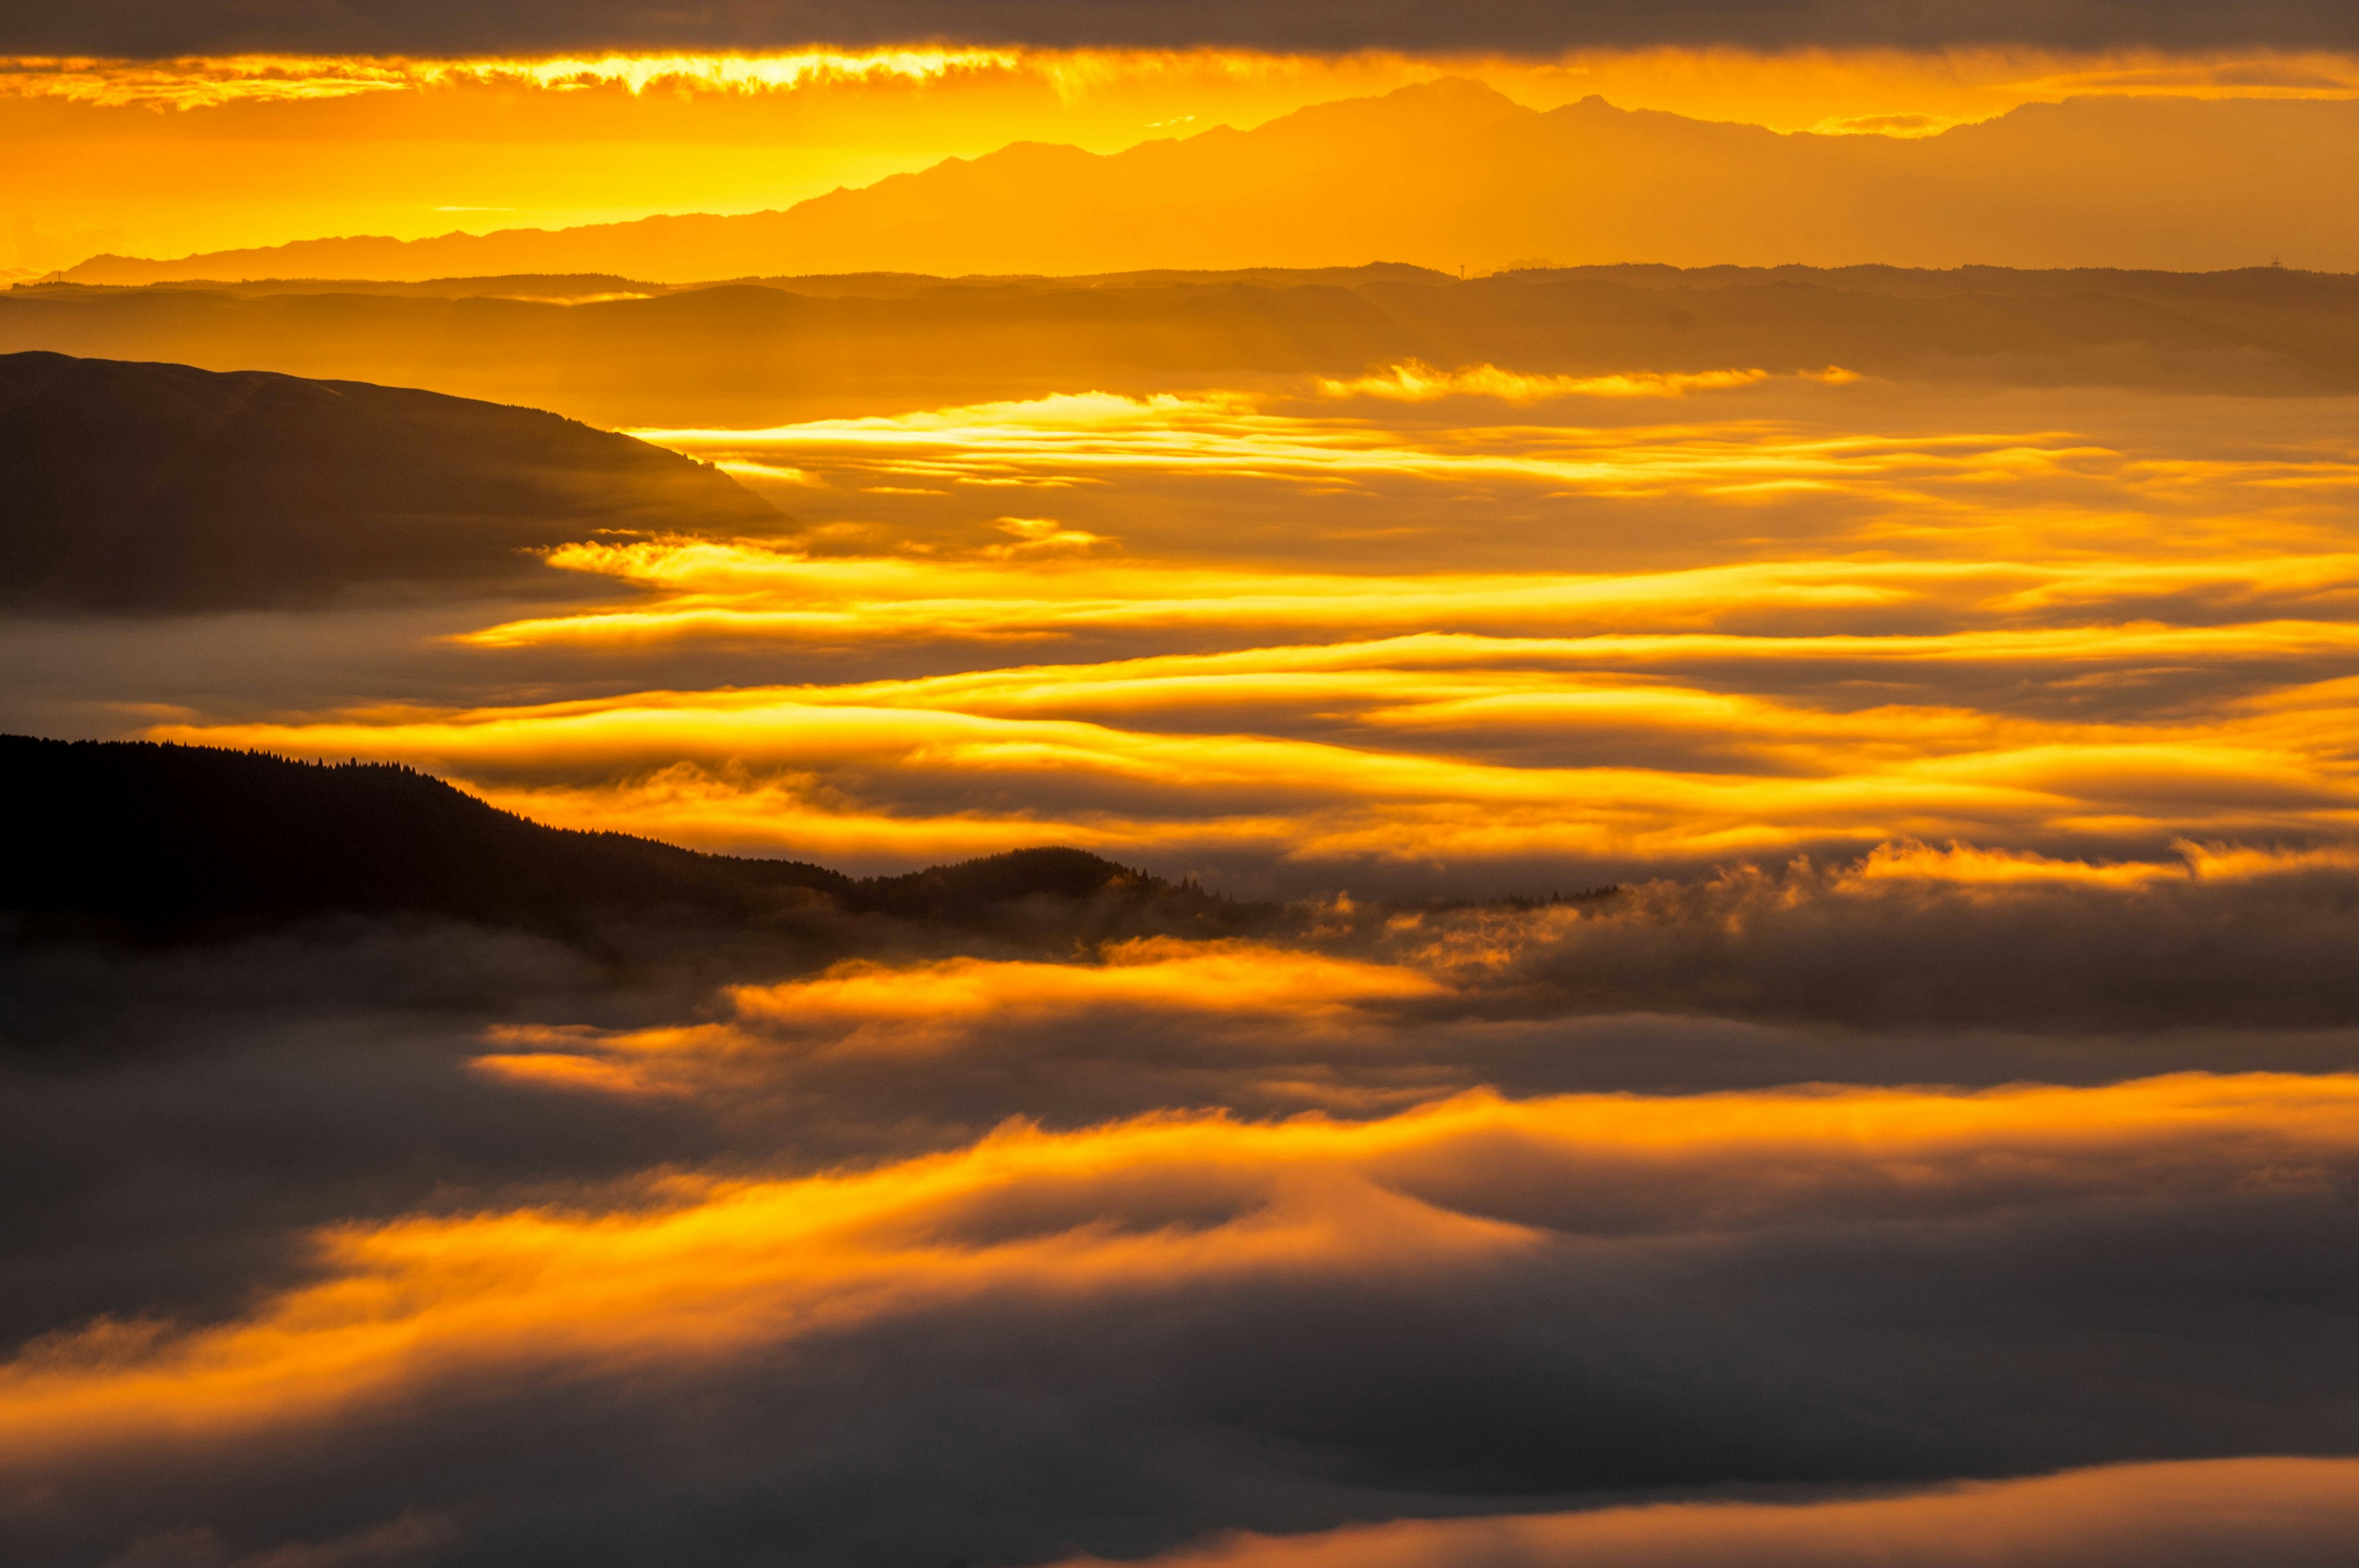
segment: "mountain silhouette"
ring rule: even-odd
[[[215,748],[0,736],[0,790],[18,838],[0,867],[0,910],[23,930],[176,938],[233,935],[334,916],[441,918],[577,938],[635,921],[734,928],[810,929],[850,914],[991,930],[1026,928],[1027,905],[1049,905],[1068,927],[1086,914],[1103,931],[1147,927],[1212,935],[1254,919],[1259,911],[1070,849],[1032,849],[902,875],[860,879],[803,861],[710,855],[624,834],[550,828],[494,806],[429,775],[391,763],[317,764]]]
[[[72,282],[131,284],[185,278],[358,277],[395,280],[508,273],[609,273],[674,283],[753,275],[882,270],[1073,273],[1145,267],[1335,266],[1390,257],[1451,271],[1546,255],[1562,263],[2006,265],[2216,269],[2284,257],[2309,268],[2359,267],[2359,209],[2340,196],[2359,185],[2359,102],[2090,97],[2038,104],[1922,138],[1787,134],[1584,100],[1543,113],[1520,106],[1476,81],[1445,78],[1376,97],[1311,106],[1245,132],[1225,126],[1105,155],[1029,142],[757,213],[670,215],[556,231],[517,230],[407,241],[362,235],[160,260],[101,255],[67,270]]]
[[[543,412],[375,384],[23,352],[0,357],[0,541],[10,565],[0,583],[0,609],[55,612],[177,612],[321,604],[349,585],[406,581],[482,586],[543,570],[528,552],[606,530],[680,529],[756,535],[784,522],[774,508],[719,471],[670,452]]]

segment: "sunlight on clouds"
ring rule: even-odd
[[[597,58],[437,62],[423,68],[429,84],[460,75],[490,81],[515,75],[544,87],[562,88],[588,84],[619,84],[637,94],[655,85],[706,91],[791,90],[816,81],[864,81],[881,77],[922,80],[969,70],[1009,70],[1018,64],[1018,55],[1006,49],[875,49],[857,53],[820,50],[756,55],[608,55]]]
[[[991,1297],[1107,1300],[1269,1277],[1462,1270],[1553,1244],[1550,1227],[1484,1217],[1470,1184],[1511,1151],[1528,1182],[1561,1191],[1577,1219],[1581,1193],[1646,1173],[1650,1197],[1644,1230],[1660,1236],[1767,1227],[1832,1203],[1930,1215],[2121,1194],[2208,1193],[2262,1181],[2279,1190],[2324,1192],[2359,1148],[2359,1080],[2256,1076],[2167,1077],[2100,1089],[2017,1088],[1968,1096],[1848,1089],[1661,1099],[1584,1096],[1517,1103],[1478,1094],[1368,1124],[1305,1119],[1270,1126],[1171,1113],[1064,1135],[1010,1127],[972,1148],[862,1173],[777,1180],[659,1175],[623,1206],[548,1207],[340,1226],[316,1237],[321,1277],[261,1302],[244,1318],[209,1328],[102,1325],[40,1341],[0,1371],[0,1464],[23,1479],[125,1446],[202,1443],[405,1398],[424,1384],[478,1373],[712,1363],[875,1321]],[[1062,1210],[1087,1218],[1008,1235],[989,1222],[994,1208],[1061,1197]],[[1180,1200],[1222,1211],[1212,1224],[1122,1226],[1126,1209],[1166,1213]]]
[[[1494,1568],[1496,1564],[1582,1563],[1608,1568],[1876,1568],[1901,1562],[1921,1568],[1978,1568],[2000,1561],[2021,1568],[2171,1568],[2263,1558],[2284,1568],[2321,1568],[2340,1561],[2341,1544],[2359,1530],[2359,1460],[2272,1457],[2125,1465],[2030,1479],[1957,1483],[1930,1493],[1864,1499],[1773,1503],[1722,1500],[1353,1526],[1321,1534],[1282,1536],[1245,1534],[1149,1558],[1143,1568]],[[1101,1558],[1073,1558],[1060,1568],[1103,1568]]]
[[[2196,725],[2106,725],[1889,706],[1843,714],[1715,694],[1574,682],[1470,697],[1463,681],[1419,693],[1362,672],[1293,697],[1322,710],[1360,685],[1368,740],[1361,744],[1176,727],[1166,706],[1160,732],[1096,721],[842,702],[792,690],[673,694],[360,724],[157,728],[156,737],[321,757],[364,755],[409,762],[466,780],[493,801],[557,826],[617,828],[712,848],[951,854],[1062,839],[1142,855],[1248,847],[1293,858],[1582,855],[1652,859],[1779,852],[1816,841],[2077,835],[2125,839],[2226,833],[2337,831],[2359,821],[2348,717],[2332,703]],[[1572,765],[1481,760],[1484,732],[1538,728],[1566,758],[1606,741],[1628,760]],[[1436,736],[1435,751],[1411,750],[1421,731]]]
[[[917,673],[616,692],[609,674],[578,697],[160,724],[156,738],[414,762],[539,821],[641,833],[703,848],[908,865],[1057,841],[1169,865],[1226,860],[1506,867],[1535,858],[1650,866],[1956,840],[1951,879],[2083,878],[2065,863],[2150,861],[2162,844],[2336,839],[2359,821],[2350,682],[2359,678],[2359,567],[2345,525],[2359,461],[2320,411],[2144,447],[2056,427],[1975,435],[1856,427],[1858,386],[1756,406],[1757,384],[1718,391],[1720,419],[1595,427],[1562,398],[1506,427],[1433,423],[1433,403],[1375,399],[1376,416],[1343,416],[1334,399],[1234,391],[1137,398],[1094,393],[735,432],[658,432],[679,449],[787,473],[835,513],[786,543],[670,536],[593,538],[548,552],[549,564],[613,585],[612,600],[457,632],[449,645],[482,659],[694,658],[734,675],[750,658],[914,654]],[[1450,569],[1345,535],[1330,544],[1192,500],[1158,512],[1140,500],[1191,474],[1261,505],[1307,486],[1379,486],[1377,520],[1432,514],[1488,570]],[[1676,522],[1656,561],[1554,570],[1530,558],[1555,509],[1580,503],[1569,535],[1644,536]],[[1023,511],[962,498],[968,481],[1103,480]],[[1764,492],[1806,496],[1814,521],[1792,540],[1765,535]],[[1882,872],[1923,874],[1929,854],[1889,850]],[[1499,512],[1491,484],[1518,486],[1536,514]]]
[[[1103,944],[1091,962],[957,958],[909,965],[851,959],[802,980],[729,987],[717,1000],[718,1021],[618,1032],[506,1026],[487,1032],[487,1041],[508,1048],[473,1058],[475,1070],[543,1087],[622,1095],[735,1093],[766,1088],[782,1061],[941,1060],[1030,1030],[1051,1030],[1079,1022],[1126,1035],[1141,1025],[1178,1022],[1201,1041],[1232,1031],[1279,1031],[1288,1049],[1366,1047],[1365,1026],[1393,1008],[1451,996],[1454,984],[1409,963],[1375,962],[1250,941],[1137,938]],[[1372,1097],[1350,1087],[1328,1086],[1312,1102],[1358,1106]],[[1410,1087],[1392,1098],[1430,1098]]]
[[[586,612],[501,624],[462,637],[483,646],[648,642],[680,636],[771,636],[784,638],[1038,637],[1098,629],[1235,628],[1401,629],[1430,626],[1707,624],[1734,610],[1859,610],[1904,602],[1927,579],[1990,574],[1972,568],[1786,563],[1657,575],[1563,577],[1525,572],[1468,579],[1244,572],[1149,562],[1049,564],[1027,558],[1019,571],[970,562],[807,557],[758,546],[661,540],[630,545],[582,544],[551,552],[551,564],[667,589],[679,596],[654,609]]]
[[[0,59],[0,93],[111,108],[134,105],[187,110],[250,102],[275,103],[317,101],[412,90],[419,82],[402,61],[370,59],[250,55],[158,62],[107,59],[85,57],[17,57]]]
[[[633,1065],[603,1057],[555,1052],[487,1054],[472,1059],[471,1067],[494,1077],[532,1086],[574,1091],[632,1096],[677,1094],[683,1091]]]
[[[1978,885],[2015,886],[2060,883],[2135,889],[2160,880],[2187,877],[2194,868],[2189,864],[2129,860],[2097,864],[2025,852],[1985,849],[1953,843],[1939,849],[1914,842],[1880,845],[1860,862],[1854,874],[1861,880],[1927,880]],[[2281,870],[2282,860],[2264,856],[2259,863]]]
[[[458,637],[482,646],[629,644],[692,638],[868,640],[1046,638],[1104,630],[1223,628],[1251,635],[1275,628],[1367,633],[1442,626],[1472,632],[1587,633],[1563,654],[1625,655],[1643,646],[1635,636],[1704,638],[1713,627],[1768,616],[1815,616],[1817,625],[1905,608],[1948,619],[2148,608],[2137,601],[2198,594],[2242,609],[2338,609],[2359,594],[2359,565],[2350,557],[2280,561],[2221,560],[2172,568],[2140,564],[1855,560],[1790,560],[1670,572],[1573,576],[1536,571],[1476,577],[1222,570],[1151,561],[1025,562],[1020,573],[971,561],[810,556],[762,545],[660,540],[565,546],[549,554],[551,564],[663,590],[667,597],[652,607],[593,611],[502,623]],[[1776,659],[1795,651],[1947,658],[2104,650],[2091,627],[2028,628],[1899,638],[1845,633],[1732,642],[1713,650]],[[2347,649],[2354,631],[2340,622],[2274,619],[2225,626],[2171,627],[2136,620],[2105,629],[2158,654]],[[1111,543],[1061,528],[1037,542]]]
[[[1605,494],[1648,494],[1682,487],[1709,494],[1800,486],[1846,487],[1871,478],[1947,477],[1969,466],[1987,479],[1996,464],[2022,470],[2052,469],[2108,455],[2084,448],[2040,449],[2012,438],[1958,433],[1904,439],[1798,430],[1745,423],[1599,430],[1552,425],[1418,432],[1366,421],[1295,416],[1242,394],[1122,395],[1093,392],[903,415],[820,420],[764,430],[632,429],[630,435],[706,460],[780,461],[809,469],[831,458],[943,481],[1023,476],[1042,469],[1102,474],[1140,470],[1334,481],[1397,475],[1429,480],[1516,479]],[[1741,371],[1726,381],[1692,378],[1681,390],[1741,388],[1759,384]],[[1644,388],[1644,381],[1606,378],[1620,388]],[[2334,478],[2353,483],[2346,467]]]
[[[1676,397],[1696,391],[1712,391],[1755,385],[1771,378],[1764,370],[1733,370],[1693,373],[1646,373],[1599,376],[1535,375],[1506,371],[1486,363],[1446,372],[1412,359],[1379,373],[1348,380],[1321,378],[1316,383],[1321,395],[1336,398],[1367,396],[1413,403],[1464,395],[1489,397],[1516,404],[1574,396],[1623,397]],[[1796,378],[1839,385],[1861,379],[1853,373],[1832,367],[1825,372]]]
[[[1324,1008],[1430,995],[1438,987],[1425,977],[1388,968],[1234,943],[1191,944],[1157,937],[1111,945],[1095,966],[952,959],[914,969],[897,969],[865,961],[842,966],[817,979],[766,988],[737,988],[730,996],[741,1016],[799,1027],[807,1022],[823,1029],[843,1021],[958,1022],[1113,1002],[1210,1011],[1255,1011],[1312,1018]]]
[[[2359,103],[2359,80],[2348,52],[1642,49],[1519,57],[998,46],[1000,22],[791,49],[631,51],[561,17],[548,57],[462,57],[497,18],[460,19],[420,58],[0,59],[17,277],[125,252],[8,302],[24,346],[225,365],[469,394],[501,466],[443,526],[406,509],[346,539],[334,502],[384,465],[306,469],[343,566],[303,591],[17,615],[10,727],[410,766],[428,774],[111,747],[101,760],[198,781],[111,835],[102,790],[5,963],[16,1054],[0,1139],[43,1196],[0,1256],[0,1518],[37,1568],[338,1568],[400,1561],[1037,1563],[1073,1568],[2346,1568],[2359,1500],[2346,1388],[2359,1151],[2359,440],[2344,221],[2301,158]],[[706,502],[516,501],[549,477],[527,426],[562,417]],[[172,519],[129,491],[98,528],[97,577],[177,581]],[[1846,271],[1558,267],[1558,260],[1916,262]],[[120,406],[27,456],[85,476]],[[278,830],[318,798],[359,802],[314,853]],[[557,838],[486,811],[661,842]],[[824,864],[716,864],[665,846]],[[1933,269],[2008,257],[2088,270]]]
[[[2359,451],[2330,420],[2281,427],[2244,412],[2218,431],[2167,442],[2132,429],[2094,436],[2066,427],[1875,428],[1891,388],[1882,384],[1777,390],[1789,377],[1689,393],[1677,423],[1609,424],[1596,409],[1633,398],[1526,400],[1515,423],[1473,421],[1433,402],[1375,397],[1356,407],[1305,385],[1299,393],[1072,394],[899,415],[819,420],[760,430],[636,429],[633,434],[712,461],[778,465],[849,488],[1090,484],[1077,503],[1111,505],[1124,492],[1186,495],[1196,509],[1234,498],[1352,497],[1362,527],[1372,503],[1413,527],[1425,508],[1460,509],[1476,494],[1545,514],[1578,504],[1672,504],[1721,546],[1694,553],[1723,561],[1734,540],[1756,552],[1765,507],[1815,507],[1823,535],[1860,552],[2085,560],[2093,551],[2169,570],[2190,554],[2257,559],[2275,548],[2307,556],[2348,554],[2345,519],[2359,489]],[[1153,549],[1132,518],[1115,524],[1134,552]],[[2082,398],[2048,415],[2073,417],[2111,412]],[[1642,546],[1643,535],[1610,539],[1624,551]],[[1483,537],[1493,524],[1452,518]]]
[[[2339,99],[2359,94],[2359,63],[2344,53],[2190,54],[2130,50],[2079,55],[2033,49],[1951,49],[1931,57],[1894,50],[1813,50],[1799,55],[1672,49],[1572,50],[1552,59],[1462,55],[1416,57],[1381,50],[1289,55],[1224,49],[1068,49],[915,47],[859,49],[815,49],[466,59],[255,54],[144,60],[27,55],[0,59],[0,91],[98,104],[146,103],[191,109],[248,100],[284,101],[470,83],[514,83],[562,92],[590,85],[705,92],[789,92],[813,85],[933,79],[965,71],[1040,81],[1065,102],[1189,87],[1229,89],[1223,113],[1271,114],[1324,96],[1377,92],[1447,73],[1490,79],[1516,100],[1547,109],[1594,92],[1620,105],[1764,124],[1777,130],[1919,136],[1994,115],[2022,103],[2089,93]],[[1137,123],[1142,130],[1209,129],[1201,114]]]
[[[249,55],[152,62],[80,58],[19,57],[0,61],[0,91],[102,106],[140,105],[187,110],[249,101],[281,102],[347,97],[362,93],[416,92],[451,86],[524,84],[557,92],[613,85],[636,95],[655,88],[711,92],[780,92],[812,84],[937,79],[956,71],[1011,71],[1018,66],[1018,55],[1008,50],[908,49],[850,52],[819,49],[767,54],[678,54],[441,60],[376,57]]]

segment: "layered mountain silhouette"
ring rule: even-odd
[[[2201,270],[2286,260],[2314,268],[2359,267],[2359,102],[2090,98],[2022,107],[1994,120],[1920,138],[1794,134],[1615,107],[1594,96],[1546,113],[1526,109],[1475,81],[1450,79],[1299,111],[1247,132],[1224,127],[1108,155],[1028,142],[762,213],[676,215],[557,231],[521,230],[416,240],[353,236],[162,260],[99,255],[68,271],[71,281],[128,284],[190,278],[355,277],[395,280],[509,273],[610,273],[676,283],[746,275],[875,270],[1071,273],[1144,267],[1330,266],[1391,257],[1452,271],[1543,255],[1569,265],[1650,260],[1681,265],[1879,262],[1924,266],[2118,265]]]
[[[543,412],[375,384],[26,352],[0,356],[0,541],[10,568],[0,579],[0,609],[49,612],[177,612],[321,604],[353,584],[494,584],[542,569],[530,551],[608,530],[685,529],[745,534],[777,527],[777,511],[720,471],[669,452]]]
[[[625,426],[745,425],[1093,388],[1133,392],[1194,388],[1260,374],[1349,376],[1412,357],[1443,367],[1485,362],[1532,373],[1845,369],[1894,378],[2289,392],[2359,391],[2359,278],[2268,267],[2196,275],[2104,269],[1673,268],[1647,265],[1525,270],[1468,281],[1402,265],[1310,272],[1154,273],[1071,278],[933,278],[887,274],[777,279],[695,289],[632,285],[650,297],[566,305],[499,296],[498,280],[464,280],[468,293],[366,296],[333,282],[211,288],[21,287],[0,295],[0,345],[422,384]]]
[[[849,914],[993,930],[1018,927],[1046,905],[1065,928],[1154,929],[1208,935],[1246,925],[1263,912],[1064,848],[1025,850],[903,875],[861,879],[802,861],[713,856],[624,834],[559,829],[532,823],[407,767],[381,763],[311,764],[260,753],[145,742],[92,742],[0,735],[0,790],[18,835],[0,866],[0,908],[21,930],[166,937],[232,935],[338,916],[441,918],[577,938],[637,921],[729,929],[809,929]]]

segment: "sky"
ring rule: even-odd
[[[2355,1526],[2359,1152],[2359,250],[2334,182],[2359,154],[2359,30],[2335,5],[92,5],[0,18],[0,210],[19,276],[0,296],[0,532],[46,568],[0,590],[0,731],[406,765],[532,823],[881,876],[1058,845],[1165,880],[901,918],[797,893],[761,921],[585,908],[571,925],[352,909],[170,930],[0,917],[0,1189],[36,1196],[0,1207],[0,1557],[35,1568],[1359,1567],[2344,1563]],[[668,230],[665,275],[464,277],[363,247],[328,281],[38,284],[83,261],[766,211],[931,168],[768,227]],[[443,846],[386,806],[377,830],[430,869]],[[1536,205],[1611,253],[1513,228]]]

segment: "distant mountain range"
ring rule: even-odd
[[[1615,107],[1596,97],[1544,113],[1522,107],[1477,81],[1450,79],[1299,111],[1247,132],[1223,127],[1107,155],[1028,142],[760,213],[678,215],[555,231],[520,230],[416,240],[352,236],[156,261],[103,254],[69,269],[70,281],[127,284],[191,278],[429,278],[458,275],[606,273],[672,282],[789,273],[882,270],[1072,273],[1146,267],[1331,266],[1392,258],[1453,272],[1530,258],[1584,263],[2089,265],[2212,269],[2269,263],[2341,271],[2359,265],[2359,102],[2090,97],[2022,107],[1995,119],[1919,138],[1794,134]]]
[[[150,938],[233,935],[338,916],[438,918],[588,938],[637,922],[814,935],[852,915],[1019,934],[1044,919],[1065,936],[1148,929],[1205,935],[1244,926],[1268,913],[1067,849],[1030,849],[899,876],[860,879],[805,862],[706,855],[639,838],[540,827],[404,766],[373,763],[309,764],[264,754],[143,742],[90,742],[0,735],[0,794],[16,835],[0,866],[0,914],[15,917],[16,934],[125,935]]]
[[[1243,384],[1256,375],[1346,377],[1413,357],[1444,367],[1486,362],[1534,374],[1843,368],[1898,379],[2297,393],[2359,391],[2359,278],[2265,267],[2207,275],[2089,270],[1609,267],[1527,270],[1467,282],[1401,265],[1351,269],[946,280],[907,275],[842,275],[690,289],[612,278],[453,279],[386,295],[332,281],[210,288],[49,286],[0,292],[0,346],[405,384],[554,409],[608,426],[744,426],[1094,388],[1130,393]],[[587,280],[636,297],[560,305]]]
[[[607,529],[679,528],[757,535],[785,522],[776,510],[720,471],[647,444],[543,412],[375,384],[26,352],[0,356],[0,535],[9,568],[0,578],[0,611],[157,613],[320,604],[353,585],[431,581],[446,589],[509,582],[543,568],[530,552]]]

